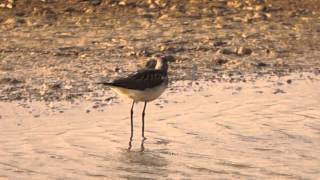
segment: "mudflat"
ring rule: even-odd
[[[300,75],[280,78],[276,77],[247,83],[215,83],[203,81],[198,81],[199,85],[195,84],[188,86],[189,81],[182,81],[172,84],[174,90],[169,90],[158,100],[149,104],[146,116],[146,130],[145,134],[148,139],[143,142],[141,138],[141,112],[143,104],[137,104],[135,111],[135,133],[130,151],[127,150],[130,136],[130,119],[129,115],[130,101],[121,101],[88,112],[87,109],[93,105],[91,102],[85,101],[71,103],[54,102],[49,106],[42,102],[28,103],[28,108],[18,103],[0,103],[1,112],[0,131],[0,173],[2,178],[9,179],[137,179],[145,178],[156,179],[212,178],[247,179],[317,179],[320,175],[319,166],[320,158],[320,123],[320,101],[318,90],[320,86],[319,76],[315,79],[301,80]],[[294,81],[291,85],[286,82],[289,78]]]

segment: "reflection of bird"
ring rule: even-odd
[[[171,59],[166,57],[163,57],[148,61],[145,68],[137,71],[137,72],[126,77],[117,79],[111,82],[106,82],[100,83],[108,86],[120,95],[128,97],[132,99],[133,101],[131,108],[131,130],[130,145],[133,135],[133,110],[135,102],[144,102],[144,106],[142,114],[142,136],[145,140],[144,133],[144,123],[145,111],[147,102],[152,101],[159,97],[163,93],[167,87],[168,83],[168,77],[167,73],[168,69],[168,59]]]

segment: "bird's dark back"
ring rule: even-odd
[[[130,89],[140,90],[144,90],[149,88],[153,88],[162,84],[163,83],[167,83],[168,79],[167,78],[167,72],[160,70],[144,69],[135,73],[128,76],[128,77],[117,79],[110,83],[113,86],[115,86]]]

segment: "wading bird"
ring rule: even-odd
[[[162,57],[158,57],[157,59],[153,59],[148,61],[145,68],[138,71],[128,76],[117,79],[111,82],[105,82],[99,83],[108,86],[118,94],[132,99],[132,104],[130,113],[131,117],[131,133],[129,145],[129,148],[131,148],[131,143],[133,135],[133,111],[135,103],[140,102],[144,102],[144,106],[142,114],[142,134],[143,140],[145,140],[144,131],[145,123],[144,118],[145,120],[145,112],[147,103],[156,99],[164,92],[168,85],[168,61],[173,61],[173,56],[164,56]]]

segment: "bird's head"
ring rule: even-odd
[[[175,60],[175,58],[173,56],[169,55],[162,55],[158,57],[157,56],[157,60],[156,58],[157,62],[155,68],[156,69],[160,69],[166,71],[168,70],[168,63],[176,61]]]
[[[155,69],[157,62],[157,60],[155,59],[150,59],[145,63],[145,67],[143,68],[148,69]]]

